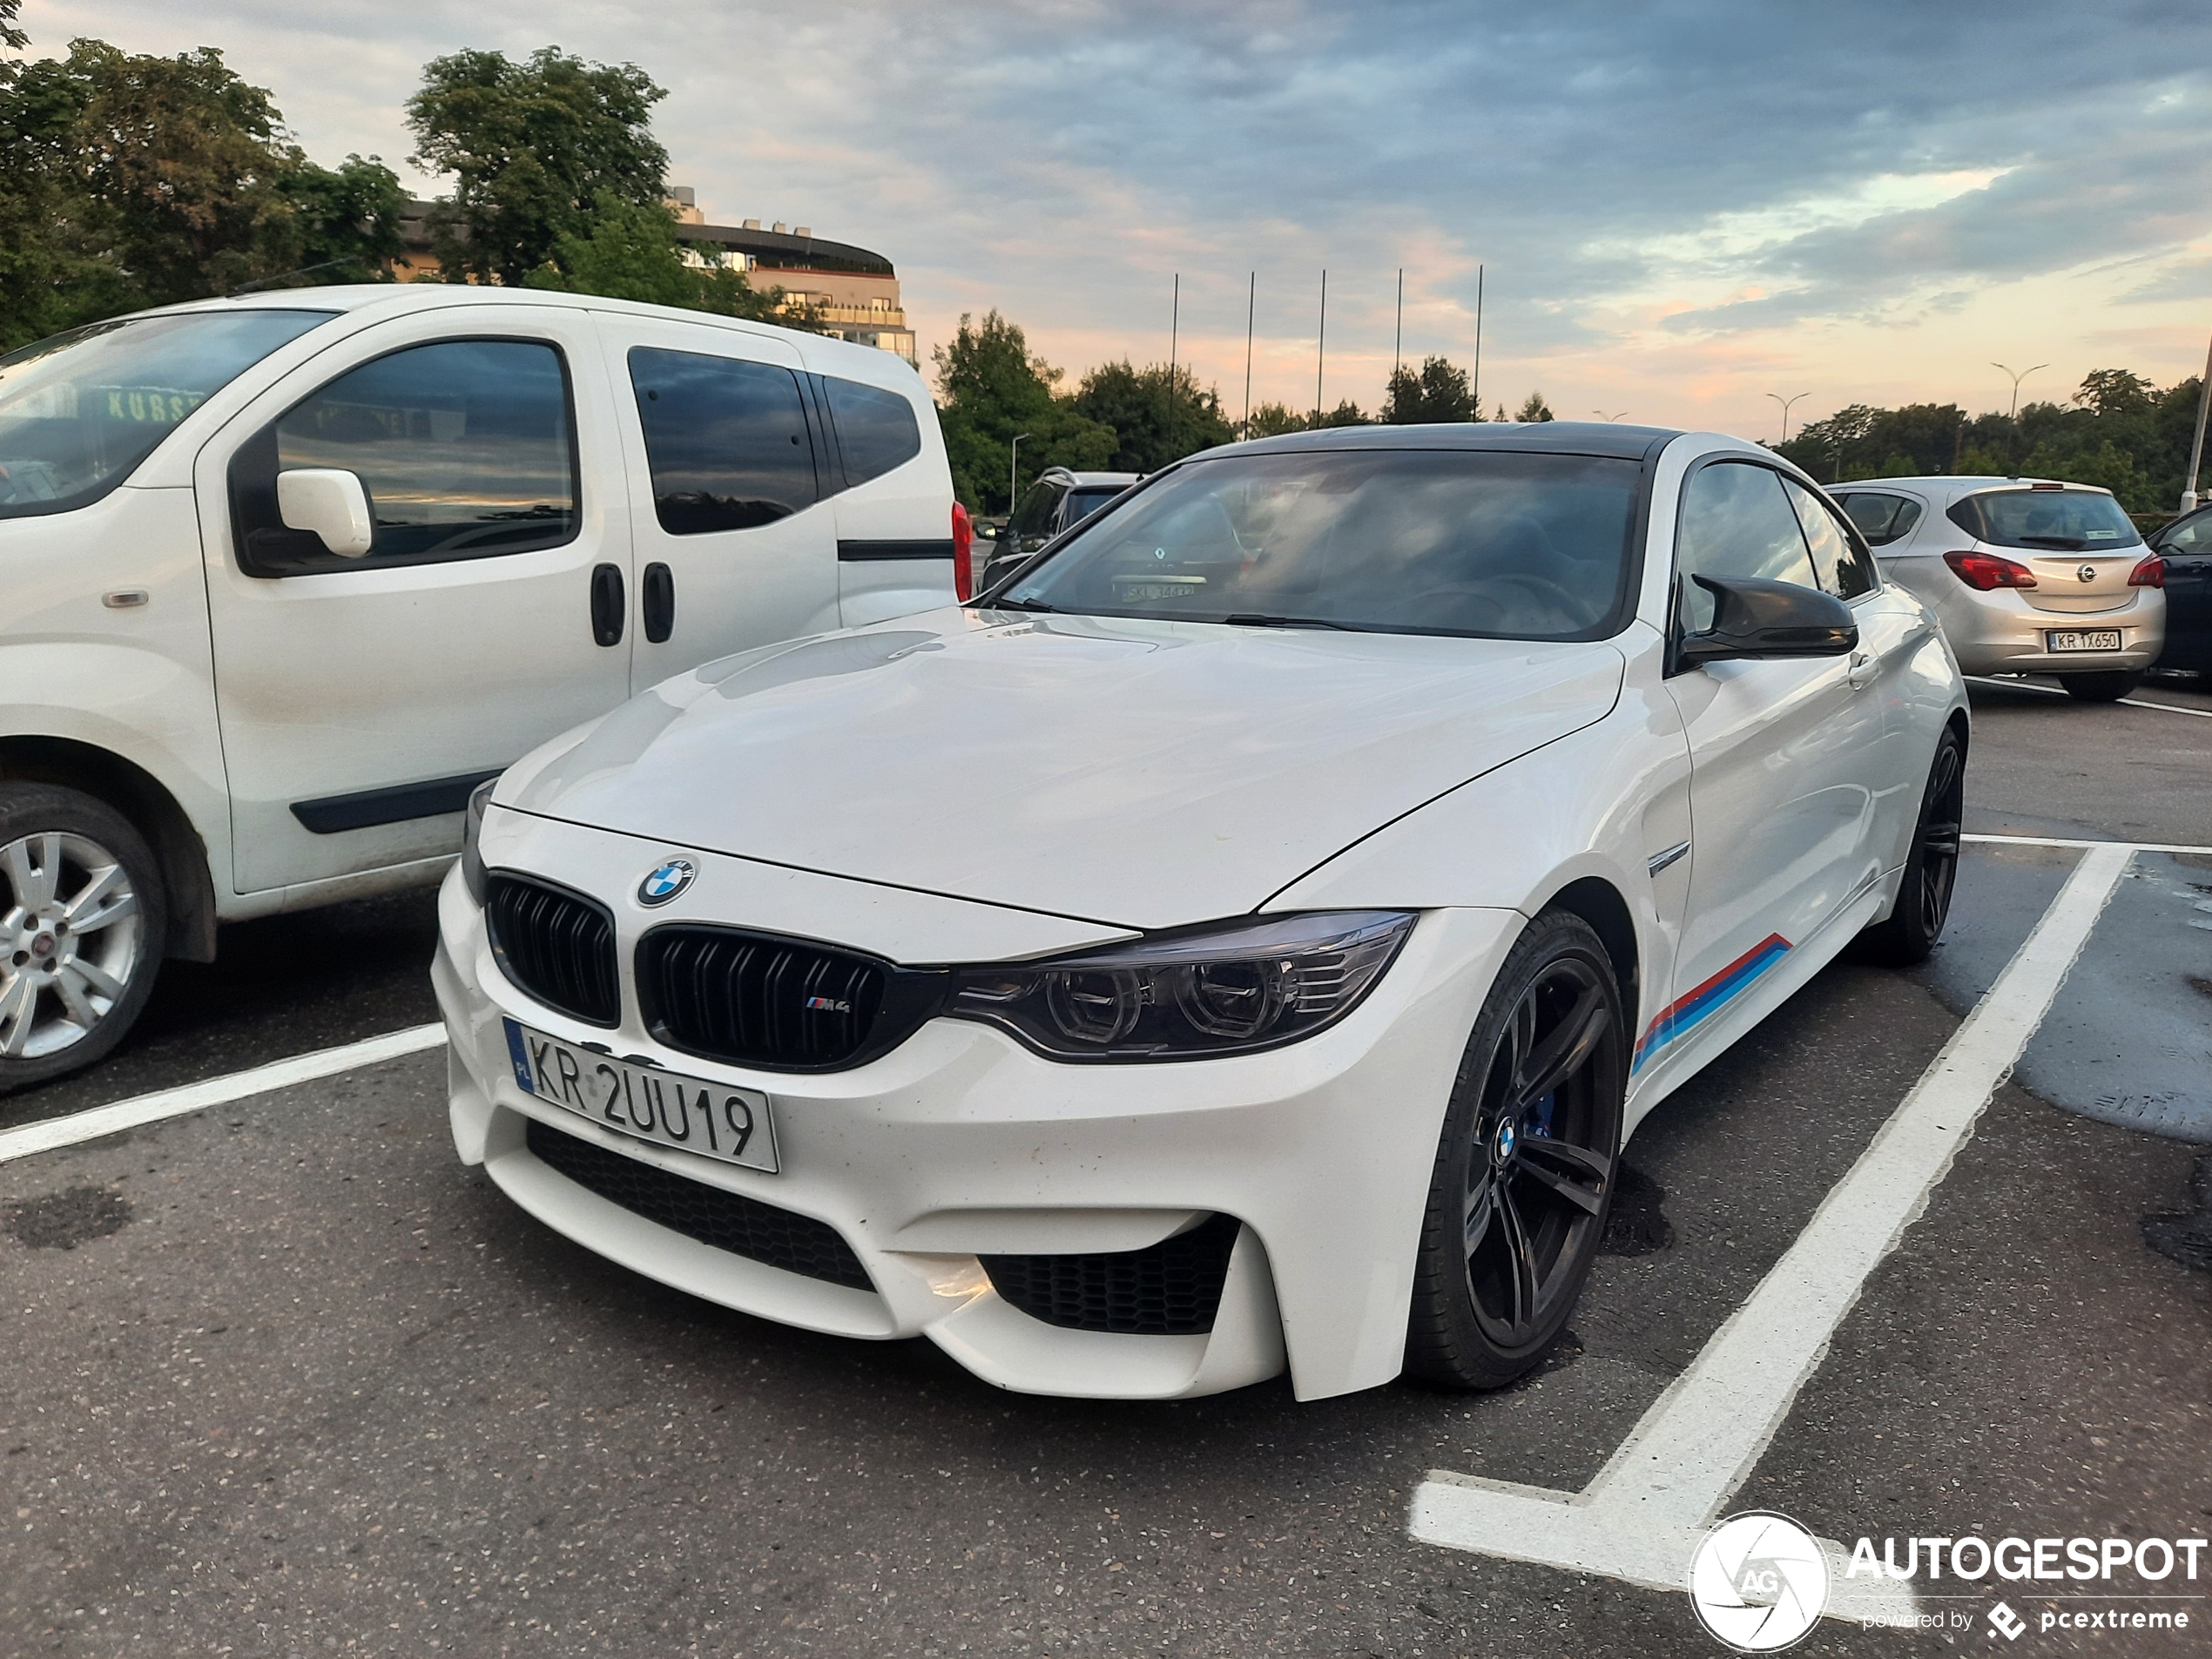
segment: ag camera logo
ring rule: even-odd
[[[678,858],[667,860],[650,872],[642,879],[637,892],[637,902],[649,907],[657,907],[671,901],[692,884],[697,873],[695,866],[688,860]]]
[[[1829,1569],[1818,1542],[1809,1531],[1786,1517],[1767,1512],[1750,1512],[1724,1520],[1702,1541],[1691,1562],[1689,1591],[1697,1617],[1710,1635],[1737,1651],[1750,1653],[1776,1652],[1801,1640],[1820,1619],[1829,1592]]]

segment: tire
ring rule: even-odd
[[[2136,690],[2144,677],[2141,671],[2111,671],[2067,674],[2060,677],[2066,692],[2078,700],[2093,703],[2107,703],[2117,701]]]
[[[91,1065],[114,1049],[142,1012],[158,972],[166,934],[165,897],[154,855],[133,825],[105,803],[76,791],[45,784],[0,782],[0,1095]]]
[[[1945,927],[1956,880],[1961,831],[1965,746],[1956,725],[1946,726],[1933,759],[1899,890],[1890,917],[1866,928],[1852,944],[1851,954],[1857,960],[1884,966],[1907,967],[1928,958]]]
[[[1406,1374],[1433,1386],[1456,1390],[1498,1389],[1533,1369],[1565,1329],[1602,1238],[1617,1172],[1629,1041],[1618,981],[1602,942],[1581,918],[1556,911],[1539,916],[1509,952],[1472,1031],[1447,1112],[1422,1226],[1406,1353]]]

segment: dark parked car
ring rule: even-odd
[[[2173,522],[2149,537],[2151,549],[2164,556],[2167,628],[2165,645],[2157,666],[2161,670],[2188,670],[2202,675],[2212,675],[2212,505],[2208,505]]]
[[[991,548],[977,590],[983,590],[1058,535],[1099,509],[1143,476],[1137,473],[1077,471],[1056,467],[1047,469],[1022,496]]]

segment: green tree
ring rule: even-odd
[[[1116,433],[1116,444],[1106,465],[1116,470],[1149,473],[1199,450],[1233,441],[1234,430],[1223,414],[1216,390],[1200,390],[1188,367],[1153,365],[1139,369],[1125,360],[1098,366],[1085,375],[1071,402],[1076,414]]]
[[[1323,413],[1318,424],[1320,428],[1333,428],[1372,424],[1372,420],[1356,403],[1349,400],[1342,400],[1334,409]]]
[[[0,173],[0,343],[11,347],[64,327],[129,310],[226,293],[305,266],[320,266],[322,280],[372,278],[398,246],[399,183],[380,161],[353,157],[334,172],[312,164],[289,138],[268,93],[241,80],[212,48],[168,57],[131,55],[98,40],[75,40],[66,57],[6,64],[0,79],[0,135],[10,163]]]
[[[300,156],[280,179],[280,188],[291,208],[293,267],[327,281],[388,281],[390,265],[401,253],[401,219],[408,199],[395,175],[378,157],[351,154],[338,169],[326,169]]]
[[[1379,419],[1387,425],[1473,421],[1480,416],[1467,372],[1438,354],[1426,358],[1418,372],[1407,366],[1395,370],[1388,383],[1386,400]]]
[[[1309,429],[1311,423],[1311,414],[1293,410],[1279,401],[1260,403],[1251,410],[1244,435],[1248,438],[1260,438]]]
[[[602,198],[641,207],[659,203],[665,193],[666,152],[647,127],[651,107],[666,93],[635,64],[597,65],[547,46],[520,64],[495,51],[468,51],[432,60],[407,109],[418,165],[455,177],[453,196],[434,206],[427,226],[445,279],[520,284],[556,258],[563,237],[590,239]]]
[[[1540,391],[1533,391],[1513,419],[1521,422],[1552,421],[1555,417]]]
[[[1109,465],[1117,443],[1114,429],[1085,417],[1055,390],[1064,374],[1029,351],[1022,329],[992,309],[978,325],[963,313],[954,341],[935,348],[941,420],[957,495],[973,511],[1000,512],[1010,509],[1008,490],[1013,439],[1022,437],[1020,455],[1026,477],[1049,465],[1094,470]]]
[[[756,291],[742,272],[725,266],[708,266],[686,261],[678,239],[675,212],[663,202],[631,203],[602,191],[583,227],[558,237],[548,260],[529,274],[525,284],[535,288],[594,294],[806,327],[819,326],[815,307],[789,306],[781,287]]]

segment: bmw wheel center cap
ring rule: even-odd
[[[667,860],[648,873],[638,885],[637,897],[641,905],[657,907],[671,901],[685,890],[696,879],[696,867],[688,860],[678,858]]]

